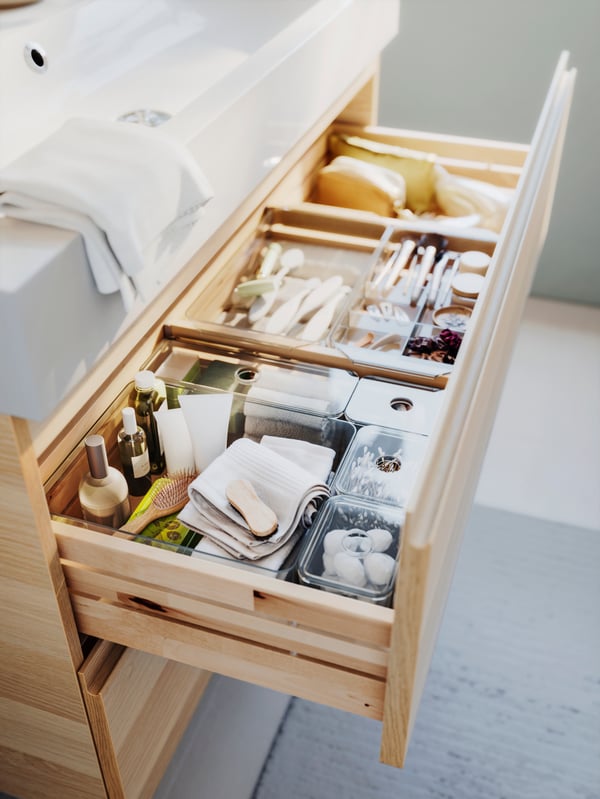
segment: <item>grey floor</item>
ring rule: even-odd
[[[329,799],[334,795],[352,799],[599,799],[600,787],[600,535],[593,531],[476,505],[472,513],[404,770],[393,769],[378,762],[381,724],[299,699],[293,699],[261,776],[253,799]]]

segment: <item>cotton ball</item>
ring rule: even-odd
[[[391,533],[387,530],[382,528],[375,528],[368,531],[368,534],[371,540],[374,551],[379,553],[387,551],[392,543],[393,538]]]
[[[364,569],[360,559],[352,556],[343,552],[337,552],[334,557],[334,569],[341,581],[353,586],[360,587],[365,586],[367,582]]]
[[[334,559],[334,555],[324,552],[323,557],[324,576],[326,575],[335,576]]]
[[[341,529],[335,529],[328,532],[325,536],[323,542],[324,551],[328,554],[333,555],[343,550],[342,542],[348,531]]]
[[[390,556],[379,552],[375,552],[366,556],[364,560],[364,571],[370,583],[376,586],[384,586],[388,585],[394,575],[395,565],[395,560]]]
[[[353,528],[346,532],[348,533],[343,540],[343,549],[352,552],[363,554],[372,550],[372,543],[368,535],[364,531],[357,528]]]

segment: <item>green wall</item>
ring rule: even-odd
[[[538,296],[600,306],[600,43],[600,0],[502,0],[401,0],[401,34],[383,53],[379,120],[384,125],[521,142],[530,141],[558,57],[562,49],[569,50],[578,74],[550,229],[531,292]]]

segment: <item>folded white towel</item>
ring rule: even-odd
[[[20,219],[74,230],[82,234],[96,287],[102,293],[121,291],[125,305],[129,308],[133,295],[131,281],[143,297],[147,287],[152,288],[166,260],[181,244],[198,218],[200,210],[214,195],[209,183],[187,149],[158,130],[117,121],[75,118],[67,121],[60,129],[0,171],[0,213]]]
[[[265,571],[266,576],[275,576],[290,554],[293,549],[296,545],[301,535],[301,530],[291,536],[287,543],[282,546],[271,554],[256,561],[252,561],[249,565],[253,568],[257,567]],[[205,535],[197,545],[192,555],[198,557],[207,556],[216,557],[240,563],[240,558],[233,555],[215,543]]]
[[[315,470],[309,471],[265,445],[243,438],[236,441],[204,470],[189,487],[190,501],[178,516],[183,524],[206,535],[235,557],[256,560],[269,555],[288,542],[307,510],[313,507],[312,503],[328,496],[330,491],[325,481],[330,471],[332,456],[314,459]],[[278,529],[267,540],[254,538],[243,518],[228,501],[226,491],[228,484],[237,479],[249,480],[260,499],[273,510],[278,520]]]

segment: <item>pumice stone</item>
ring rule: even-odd
[[[349,585],[360,587],[365,586],[367,581],[364,568],[359,558],[339,551],[334,557],[334,568],[340,580]]]
[[[388,585],[394,574],[395,560],[390,556],[377,551],[366,556],[364,560],[364,569],[366,576],[370,583],[376,586],[383,586]]]
[[[374,528],[366,532],[371,539],[373,550],[380,553],[388,550],[392,543],[393,538],[391,533],[388,530],[380,528]]]

